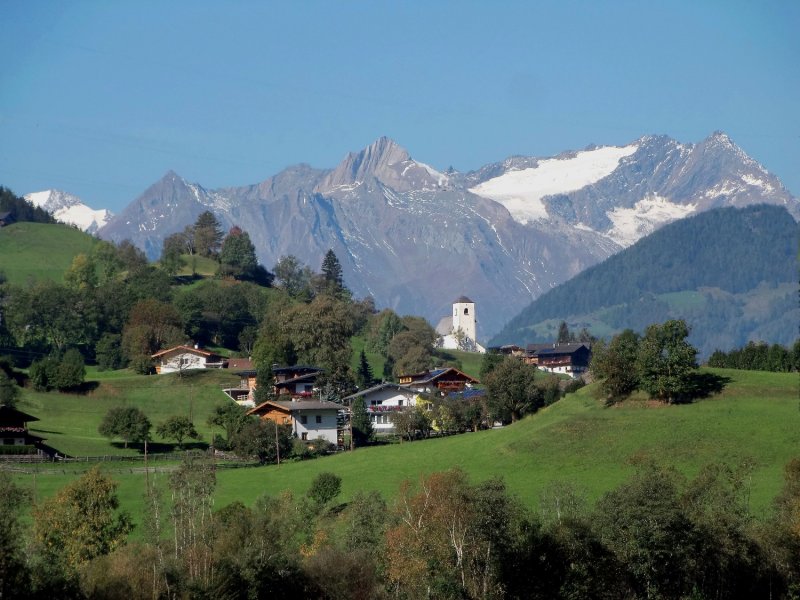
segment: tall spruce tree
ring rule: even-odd
[[[374,377],[372,369],[366,357],[364,350],[362,349],[360,353],[359,362],[359,366],[356,375],[356,381],[358,386],[362,389],[368,389],[374,382]]]

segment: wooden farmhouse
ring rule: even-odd
[[[177,372],[190,369],[198,369],[223,368],[225,363],[222,356],[209,351],[203,350],[195,346],[191,346],[181,345],[158,352],[151,356],[155,363],[156,372],[159,374]]]
[[[589,344],[579,343],[551,343],[549,344],[528,344],[524,360],[529,364],[535,365],[540,369],[548,372],[566,374],[573,378],[577,378],[587,371],[591,356],[591,350]]]
[[[396,412],[416,405],[419,397],[419,392],[409,387],[392,383],[383,383],[343,398],[343,403],[350,408],[353,401],[359,398],[364,398],[366,409],[376,433],[389,433],[394,431],[391,415]]]
[[[452,367],[419,373],[403,375],[399,377],[400,384],[418,392],[432,394],[438,393],[442,395],[452,392],[457,392],[465,390],[464,389],[480,383],[478,380]]]
[[[292,399],[312,398],[317,377],[324,371],[320,368],[311,366],[298,366],[282,367],[274,366],[272,370],[273,374],[273,386],[272,393],[276,396],[286,396]],[[257,384],[257,371],[252,368],[236,372],[240,379],[238,387],[226,388],[222,392],[241,405],[255,407],[255,392]]]
[[[35,455],[43,455],[42,443],[45,439],[32,434],[28,431],[27,423],[40,420],[33,416],[8,406],[0,406],[0,455],[12,453],[16,454],[21,453]],[[23,451],[24,447],[28,451]]]
[[[281,425],[291,425],[294,436],[304,441],[312,441],[319,438],[323,438],[332,444],[343,445],[343,428],[339,426],[339,412],[343,410],[343,406],[332,402],[306,399],[296,400],[270,400],[262,403],[248,411],[247,415],[255,415],[264,420],[269,420]]]

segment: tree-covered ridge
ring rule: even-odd
[[[10,189],[0,186],[0,214],[10,212],[14,220],[18,222],[25,221],[29,222],[50,223],[57,223],[56,219],[49,213],[43,209],[35,206],[21,197],[16,196]]]
[[[730,294],[743,293],[758,287],[763,281],[770,285],[795,281],[798,226],[786,210],[780,207],[761,205],[739,209],[725,208],[709,211],[668,225],[600,264],[590,268],[564,284],[545,293],[514,318],[490,343],[494,344],[527,342],[524,332],[539,322],[619,307],[627,320],[638,311],[646,313],[645,324],[666,317],[663,311],[656,316],[657,295],[712,287]],[[627,321],[618,327],[638,327]]]

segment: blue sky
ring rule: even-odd
[[[546,156],[592,144],[624,144],[648,133],[666,134],[684,142],[696,142],[722,129],[751,156],[780,177],[792,193],[800,194],[800,1],[575,2],[149,2],[127,2],[2,2],[0,12],[4,33],[0,40],[0,183],[20,194],[52,188],[73,192],[91,206],[117,212],[170,169],[209,188],[256,183],[297,162],[332,168],[350,151],[359,150],[383,134],[393,138],[415,158],[436,167],[469,170],[514,154]]]

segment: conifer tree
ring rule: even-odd
[[[372,369],[366,357],[364,350],[362,348],[359,359],[359,366],[356,375],[357,385],[362,389],[369,388],[374,382],[374,377]]]

